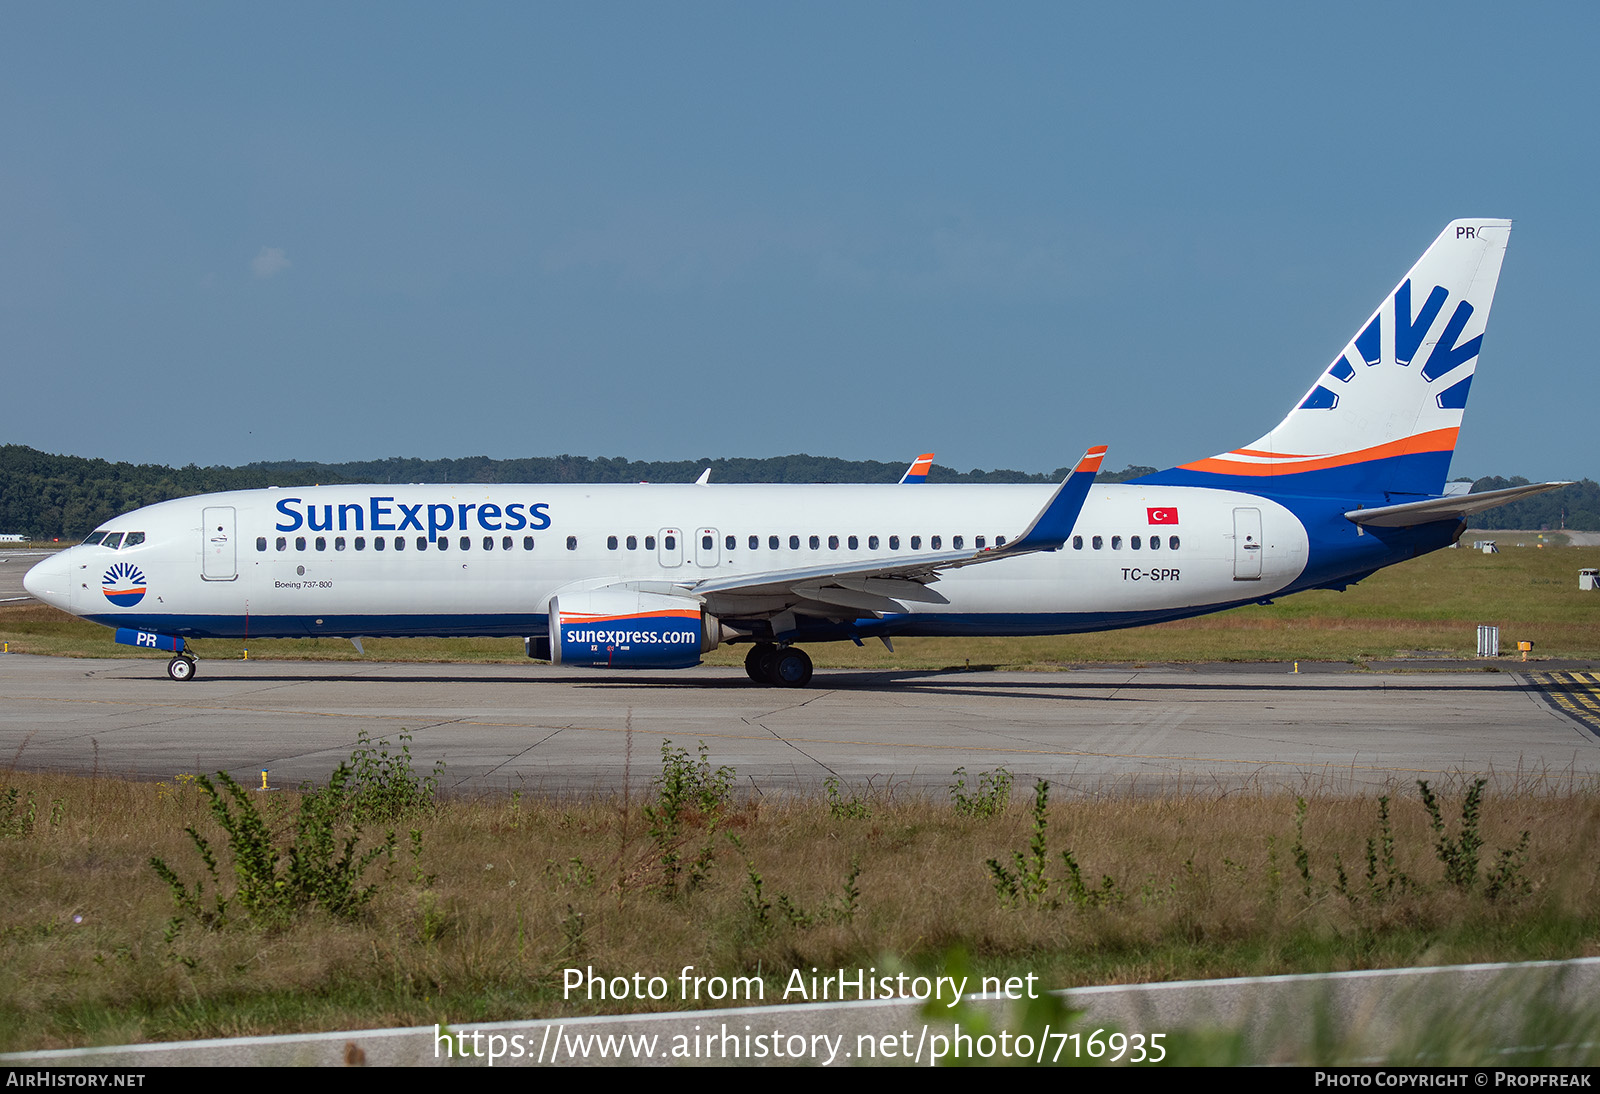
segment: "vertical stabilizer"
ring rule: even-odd
[[[1298,495],[1440,494],[1447,476],[1511,227],[1510,220],[1476,218],[1452,221],[1282,421],[1250,445],[1151,475],[1140,481],[1209,486]]]

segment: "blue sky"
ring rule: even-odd
[[[1600,6],[1567,5],[570,4],[31,5],[7,6],[0,36],[0,341],[6,361],[0,440],[71,454],[172,464],[567,453],[651,459],[810,454],[898,460],[932,448],[947,466],[1048,470],[1105,441],[1111,464],[1170,465],[1252,441],[1278,421],[1448,220],[1468,215],[1517,219],[1452,473],[1599,476],[1591,303],[1596,298],[1596,52]]]

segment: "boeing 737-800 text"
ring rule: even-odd
[[[196,672],[191,639],[214,637],[393,636],[522,636],[531,655],[567,665],[660,669],[693,666],[721,643],[748,643],[747,671],[758,682],[801,687],[812,678],[811,661],[796,643],[919,635],[1042,635],[1120,628],[1202,614],[1313,588],[1343,588],[1378,569],[1454,543],[1470,514],[1561,483],[1468,495],[1448,494],[1445,483],[1511,226],[1507,220],[1469,219],[1450,224],[1277,426],[1249,445],[1120,484],[1094,483],[1105,448],[1091,448],[1059,486],[925,485],[913,490],[867,485],[547,485],[329,486],[232,492],[163,502],[120,516],[27,573],[26,588],[44,602],[116,629],[118,642],[173,652],[168,673],[183,681]]]

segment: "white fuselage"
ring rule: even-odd
[[[63,552],[30,576],[30,590],[67,611],[113,626],[148,628],[188,636],[526,635],[540,633],[551,598],[559,592],[632,582],[680,584],[882,559],[886,565],[941,551],[978,549],[1018,535],[1051,496],[1051,486],[458,485],[330,486],[231,492],[164,502],[117,517],[100,528],[109,534],[145,533],[134,546],[81,545]],[[905,613],[833,612],[835,624],[859,617],[872,634],[1064,633],[1179,616],[1270,596],[1294,583],[1308,561],[1307,529],[1288,508],[1264,497],[1207,488],[1095,484],[1064,548],[942,573],[932,587],[949,603],[905,603]],[[759,599],[722,598],[721,615],[761,609]]]

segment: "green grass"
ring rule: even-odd
[[[1015,638],[899,639],[893,654],[876,642],[859,649],[846,642],[806,646],[819,668],[920,669],[967,665],[1038,670],[1089,662],[1144,662],[1387,659],[1420,651],[1462,658],[1475,654],[1477,624],[1500,625],[1503,649],[1514,649],[1517,640],[1533,641],[1535,657],[1600,658],[1600,594],[1577,589],[1577,570],[1600,565],[1600,548],[1507,548],[1495,556],[1464,549],[1441,551],[1382,571],[1344,592],[1309,591],[1273,603],[1149,627],[1074,636]],[[113,644],[108,630],[37,604],[0,608],[0,637],[12,651],[83,657],[163,657]],[[364,642],[367,660],[524,662],[520,639],[375,639]],[[273,639],[248,642],[251,659],[362,660],[348,641],[333,639]],[[246,643],[208,639],[195,645],[203,658],[241,658]],[[711,665],[741,664],[745,647],[726,647],[706,658]]]

